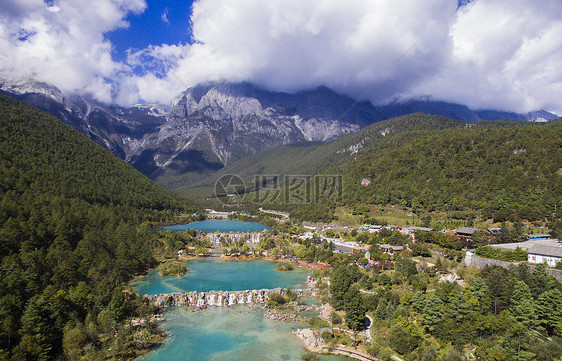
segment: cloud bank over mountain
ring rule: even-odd
[[[523,112],[541,108],[562,114],[562,19],[562,3],[558,0],[477,0],[460,4],[455,0],[351,0],[344,2],[333,0],[199,0],[191,7],[192,42],[183,44],[163,44],[130,50],[125,61],[116,61],[112,55],[112,45],[106,36],[109,32],[127,27],[127,16],[141,13],[150,5],[141,0],[100,0],[94,6],[83,0],[56,0],[46,3],[41,0],[6,0],[0,6],[0,75],[6,77],[30,77],[56,85],[66,92],[90,93],[99,100],[130,104],[140,101],[167,102],[188,86],[210,81],[248,81],[269,90],[296,91],[324,85],[358,99],[369,99],[375,104],[426,96],[441,100],[465,104],[475,109],[492,108]]]

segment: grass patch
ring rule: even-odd
[[[421,223],[420,217],[412,214],[410,210],[405,210],[397,206],[392,206],[388,205],[384,207],[376,206],[370,207],[370,212],[364,215],[369,218],[374,218],[382,222],[386,222],[387,224],[392,225],[406,226],[415,224],[416,220]]]
[[[351,210],[347,207],[337,207],[335,211],[335,215],[337,218],[339,223],[342,223],[346,225],[354,226],[358,226],[362,224],[362,216],[360,215],[353,215]]]

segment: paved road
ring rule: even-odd
[[[264,213],[267,213],[276,215],[280,216],[284,218],[289,218],[289,213],[285,213],[271,210],[266,210],[260,207],[259,210]]]

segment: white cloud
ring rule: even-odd
[[[188,84],[217,80],[250,81],[269,89],[291,91],[325,85],[358,97],[367,90],[368,95],[376,101],[387,101],[403,90],[396,80],[418,83],[441,66],[451,46],[448,31],[457,4],[450,0],[432,0],[421,2],[410,0],[377,1],[351,0],[345,3],[335,0],[312,1],[292,0],[247,0],[234,3],[224,0],[201,0],[194,5],[192,19],[195,44],[184,48],[186,54],[178,61],[175,73]],[[382,79],[378,87],[371,86],[403,54],[403,65],[390,70],[388,77]],[[417,41],[423,44],[408,53],[404,53]]]
[[[227,0],[201,0],[194,4],[192,20],[195,45],[181,47],[183,54],[175,56],[174,74],[189,86],[206,81],[250,81],[269,89],[291,91],[325,85],[355,97],[367,98],[378,104],[395,99],[406,99],[429,95],[437,99],[467,104],[476,109],[493,108],[523,112],[541,108],[562,113],[561,89],[562,55],[562,4],[557,0],[480,0],[468,2],[457,10],[457,0],[417,0],[351,0],[344,2],[337,0],[242,0],[235,2]],[[169,75],[167,80],[176,87],[178,81]]]
[[[138,13],[147,8],[144,0],[100,0],[95,7],[85,0],[57,0],[50,9],[40,0],[6,0],[0,7],[5,15],[0,27],[0,66],[4,74],[30,74],[68,91],[88,91],[106,101],[116,94],[115,100],[122,104],[133,103],[139,100],[168,102],[185,87],[208,81],[249,81],[271,90],[294,91],[324,85],[352,96],[365,98],[377,103],[429,95],[436,99],[466,104],[476,109],[495,108],[522,112],[542,108],[562,114],[562,36],[562,3],[558,0],[468,0],[458,9],[456,0],[347,0],[200,0],[194,3],[192,16],[193,44],[171,44],[130,51],[125,63],[116,62],[110,57],[111,44],[103,37],[106,32],[128,25],[124,20],[127,13]],[[168,14],[161,13],[164,22]]]
[[[3,0],[0,4],[0,18],[2,13],[5,18],[20,18],[26,14],[32,12],[36,11],[41,8],[45,7],[45,3],[41,0]]]
[[[165,8],[161,15],[161,21],[165,23],[170,24],[170,22],[168,18],[168,14],[169,10],[168,8]]]
[[[559,95],[562,91],[562,4],[558,1],[489,0],[473,2],[458,12],[456,21],[449,31],[454,45],[447,64],[428,81],[410,90],[412,95],[425,93],[444,100],[460,102],[476,108],[498,108],[523,112],[543,108],[562,114],[562,102]]]
[[[140,13],[146,8],[145,0],[98,0],[95,5],[85,0],[58,0],[51,6],[41,1],[26,0],[22,2],[10,0],[2,4],[0,8],[8,7],[13,10],[9,13],[5,12],[0,27],[0,77],[28,77],[55,85],[65,92],[88,92],[103,101],[112,101],[112,79],[126,69],[126,65],[113,61],[111,55],[112,44],[104,39],[104,33],[129,25],[123,20],[127,13]],[[10,5],[12,1],[18,7]]]

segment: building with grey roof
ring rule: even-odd
[[[411,226],[406,229],[407,231],[412,233],[416,231],[430,232],[435,230],[433,229],[435,228],[425,227]]]
[[[545,263],[550,267],[555,267],[558,262],[562,262],[562,244],[556,239],[533,239],[523,242],[500,244],[491,245],[495,248],[507,250],[514,250],[518,247],[527,251],[528,255],[528,263],[540,264]]]
[[[472,242],[474,234],[477,232],[482,231],[481,229],[469,227],[461,227],[453,231],[458,236],[460,241],[466,244],[470,244]]]
[[[556,267],[557,263],[562,262],[562,244],[556,241],[557,245],[543,245],[539,244],[535,245],[528,250],[528,262],[533,263],[539,264],[546,263],[550,267]]]

